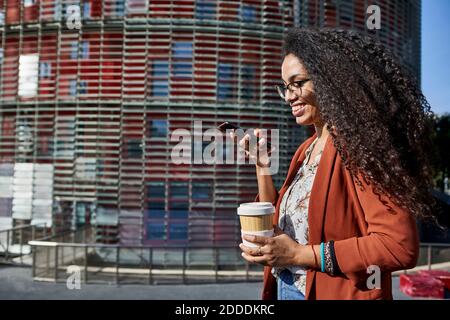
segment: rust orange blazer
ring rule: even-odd
[[[306,291],[306,299],[392,299],[391,276],[392,271],[411,268],[416,265],[419,251],[419,244],[417,226],[415,220],[408,212],[393,204],[387,197],[383,197],[395,212],[388,212],[388,208],[381,202],[371,187],[363,182],[363,192],[355,183],[333,144],[329,135],[324,148],[312,187],[308,215],[310,245],[335,240],[335,252],[337,261],[342,274],[334,277],[322,272],[310,270],[307,272]],[[274,224],[278,224],[280,202],[305,158],[305,152],[316,137],[316,133],[298,148],[291,162],[287,177],[275,200],[276,211],[274,217]],[[276,279],[272,276],[270,267],[264,267],[264,280],[263,299],[276,299]],[[371,265],[378,265],[381,271],[381,289],[368,289],[366,282],[371,273],[367,273],[367,268]]]

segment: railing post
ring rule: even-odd
[[[152,271],[153,255],[153,248],[149,247],[149,276],[148,281],[150,286],[151,285],[153,284]]]
[[[120,246],[117,246],[116,249],[116,285],[120,284],[119,283],[119,272],[120,256]]]
[[[33,281],[36,275],[36,247],[32,246],[31,245],[30,249],[32,252],[32,275]]]
[[[6,246],[5,259],[7,262],[9,255],[9,250],[10,234],[10,230],[7,230],[7,237]]]
[[[54,272],[54,276],[55,282],[57,282],[58,274],[58,245],[56,245],[55,248],[55,256],[54,261],[55,259],[55,264],[54,268],[55,268]]]
[[[35,229],[35,225],[32,225],[31,227],[32,231],[31,229],[32,233],[32,239],[30,240],[35,240],[35,232],[36,234]]]
[[[428,245],[427,250],[427,256],[428,270],[431,270],[431,252],[432,250],[431,245]]]
[[[182,274],[183,284],[186,284],[186,247],[183,247],[183,269]]]
[[[214,247],[214,258],[215,262],[214,260],[215,274],[215,282],[218,282],[218,248],[216,247]]]
[[[19,241],[20,245],[20,259],[22,265],[23,263],[23,228],[21,228],[20,231]]]
[[[84,281],[86,285],[88,282],[88,247],[86,244],[84,248],[85,249],[84,256],[85,254],[84,266],[85,272],[85,276]]]

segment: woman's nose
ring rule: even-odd
[[[285,97],[285,102],[288,104],[295,100],[297,98],[295,94],[295,93],[290,90],[286,90]]]

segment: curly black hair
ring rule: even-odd
[[[386,196],[395,204],[411,213],[416,218],[435,221],[437,203],[431,192],[432,188],[432,174],[431,163],[427,153],[430,147],[433,130],[432,120],[434,116],[429,104],[419,88],[417,82],[388,49],[371,36],[360,34],[356,31],[324,28],[318,29],[292,28],[286,33],[283,49],[283,57],[289,54],[295,55],[306,68],[313,82],[319,111],[323,121],[327,124],[335,146],[346,167],[354,178],[358,186],[362,188],[360,177],[368,184],[373,186],[374,191],[387,207],[388,211],[394,211],[382,197]]]

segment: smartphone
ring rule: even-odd
[[[235,130],[240,129],[244,131],[246,131],[245,130],[236,125],[233,124],[227,121],[218,126],[217,129],[221,131],[222,133],[226,133],[226,130]],[[268,152],[270,153],[271,149],[272,149],[271,145],[269,141],[266,142]]]

